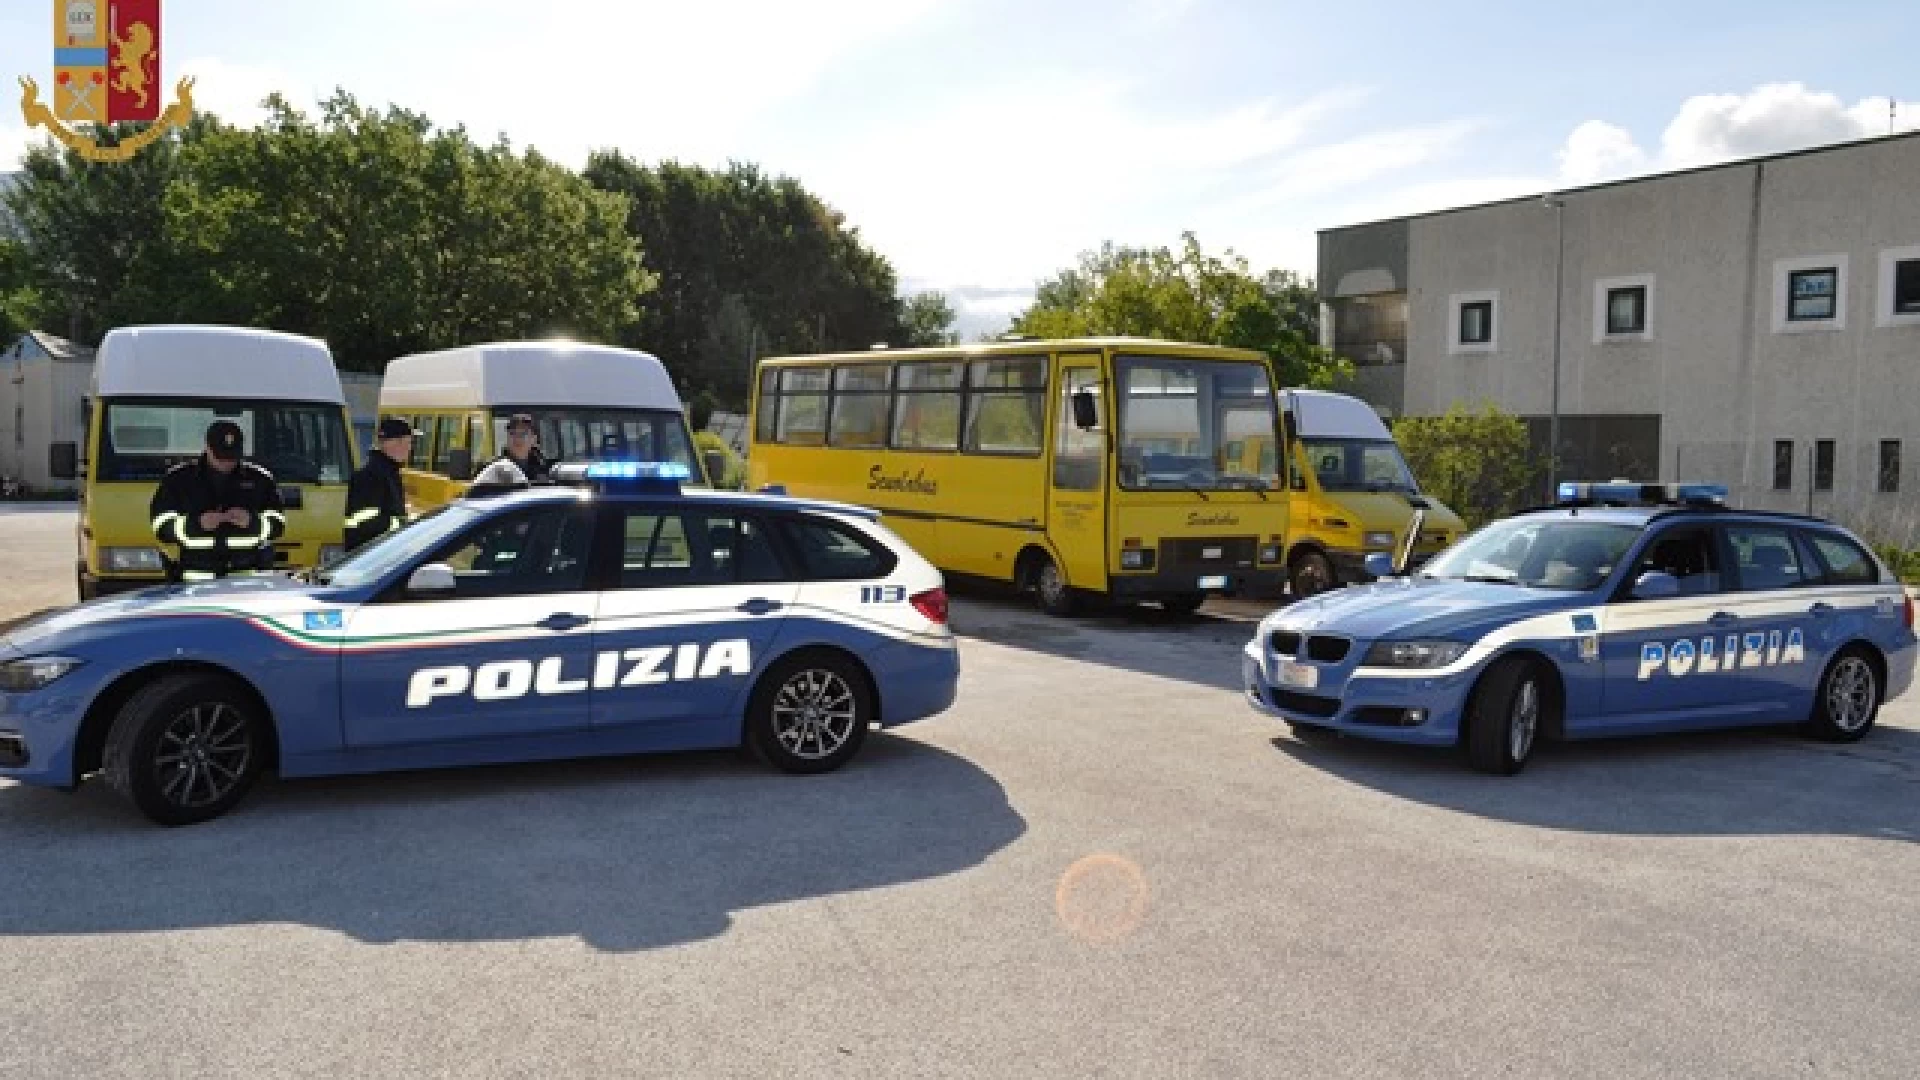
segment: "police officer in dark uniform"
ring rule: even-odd
[[[277,482],[269,471],[244,459],[244,436],[239,426],[230,420],[217,420],[206,430],[206,453],[167,471],[150,502],[153,533],[162,545],[178,546],[178,560],[168,560],[168,579],[189,582],[207,581],[237,573],[273,570],[275,558],[274,542],[286,532],[286,520]]]
[[[543,456],[537,446],[537,435],[533,417],[527,413],[514,414],[509,422],[505,450],[494,462],[506,461],[512,463],[530,484],[547,484],[552,482],[550,472],[553,463]]]
[[[348,553],[406,524],[407,510],[400,469],[410,456],[415,431],[407,421],[398,417],[387,417],[379,423],[375,448],[361,468],[350,479],[344,526],[344,547]]]

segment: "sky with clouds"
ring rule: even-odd
[[[966,335],[1000,329],[1040,279],[1104,242],[1171,245],[1192,229],[1210,251],[1230,247],[1255,264],[1313,274],[1316,229],[1888,132],[1890,123],[1920,129],[1920,66],[1912,61],[1920,10],[1915,0],[1859,0],[1842,8],[1764,0],[1556,5],[1533,2],[1306,4],[1282,0],[765,0],[577,0],[548,6],[508,0],[336,0],[324,5],[163,0],[164,82],[194,75],[196,103],[230,121],[249,122],[272,89],[307,108],[338,87],[369,103],[397,103],[488,140],[498,134],[576,166],[596,147],[712,165],[743,159],[796,177],[841,212],[894,264],[906,289],[942,288],[957,302]],[[0,0],[0,72],[51,80],[51,0]],[[30,137],[11,101],[0,115],[0,172],[12,167]]]

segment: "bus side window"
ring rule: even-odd
[[[433,455],[431,459],[433,472],[440,473],[444,472],[460,418],[452,415],[442,415],[436,418]]]
[[[432,449],[431,433],[423,427],[425,418],[417,415],[409,419],[416,433],[408,463],[409,468],[423,471],[427,469]]]
[[[493,457],[493,452],[488,443],[488,422],[485,414],[472,414],[468,418],[467,448],[476,467]]]

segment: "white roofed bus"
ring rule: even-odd
[[[409,504],[418,512],[457,498],[483,466],[505,451],[508,421],[516,414],[530,414],[536,425],[539,452],[550,461],[582,461],[615,458],[679,463],[687,468],[695,485],[705,486],[705,471],[695,449],[683,402],[661,360],[646,352],[582,342],[555,340],[484,343],[398,357],[388,364],[380,394],[379,414],[407,419],[417,430],[412,456],[402,469]]]
[[[120,327],[107,333],[97,349],[86,407],[84,444],[55,443],[50,464],[56,477],[81,480],[76,584],[81,599],[164,581],[164,553],[152,534],[149,510],[153,492],[169,467],[203,453],[208,426],[220,419],[234,421],[242,430],[247,458],[273,474],[280,487],[288,528],[276,545],[275,567],[297,569],[319,565],[339,551],[346,485],[357,463],[347,406],[335,363],[326,342],[310,337],[257,328],[186,324]]]

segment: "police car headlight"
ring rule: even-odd
[[[1442,667],[1453,662],[1465,653],[1468,647],[1465,643],[1448,641],[1384,641],[1371,645],[1362,666],[1406,668],[1421,668]]]
[[[1393,547],[1394,539],[1392,532],[1374,531],[1364,533],[1364,545],[1371,547]]]
[[[164,568],[159,550],[143,547],[110,547],[102,549],[102,564],[104,569],[110,572],[159,572]]]
[[[27,658],[0,664],[0,691],[15,693],[26,693],[40,690],[81,664],[79,659],[55,656]]]

